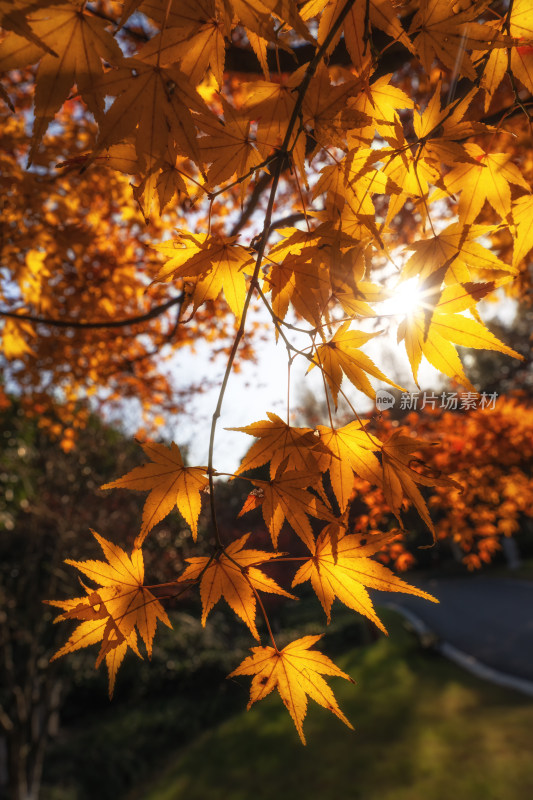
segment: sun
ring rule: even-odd
[[[420,289],[418,276],[404,281],[400,281],[390,287],[390,296],[383,303],[383,314],[393,316],[411,316],[415,313],[420,310],[423,305],[423,294]]]

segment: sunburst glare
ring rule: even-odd
[[[385,300],[382,307],[384,315],[399,316],[411,316],[423,306],[423,292],[421,291],[418,278],[414,277],[405,281],[400,281],[390,287],[390,297]]]

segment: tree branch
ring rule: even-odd
[[[8,311],[0,309],[0,316],[3,317],[63,328],[90,329],[118,328],[146,322],[156,317],[161,315],[170,308],[183,302],[184,294],[179,295],[160,305],[153,308],[144,314],[119,320],[96,322],[80,322],[73,320],[64,320],[51,318],[41,317],[34,315],[21,313],[17,310],[13,311]]]

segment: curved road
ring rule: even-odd
[[[432,603],[417,597],[398,593],[372,593],[377,606],[384,599],[412,613],[426,624],[437,637],[495,670],[533,682],[533,582],[509,578],[494,578],[482,576],[470,576],[463,578],[416,578],[410,582],[439,598],[440,604]]]

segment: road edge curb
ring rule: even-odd
[[[382,605],[398,613],[408,620],[417,636],[424,646],[430,647],[461,667],[482,679],[504,687],[512,689],[533,698],[533,682],[526,679],[507,674],[485,664],[474,657],[443,640],[421,619],[411,611],[393,602],[387,602]]]

